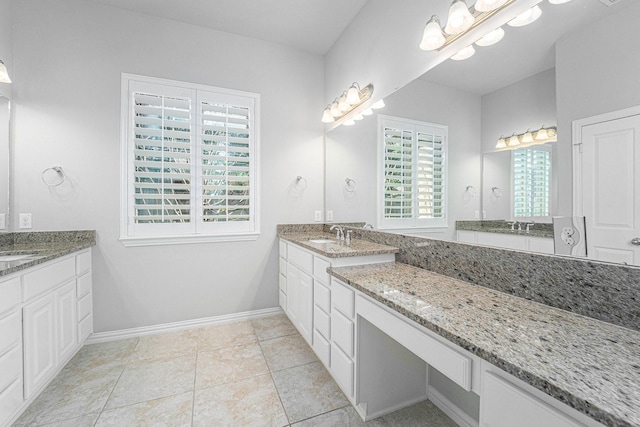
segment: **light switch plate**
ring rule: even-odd
[[[333,221],[333,211],[331,210],[327,210],[326,213],[326,219],[329,223],[329,221]]]
[[[23,213],[19,214],[19,228],[22,229],[31,229],[32,227],[32,214],[30,213]]]
[[[318,210],[317,209],[314,213],[314,219],[317,223],[318,222],[322,221],[322,211]]]

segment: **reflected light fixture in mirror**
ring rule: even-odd
[[[355,82],[352,85],[323,110],[322,121],[324,123],[331,123],[343,117],[348,114],[361,104],[370,99],[373,92],[373,85],[370,84],[361,89],[359,83]]]
[[[557,134],[556,127],[548,127],[542,126],[539,130],[532,131],[529,129],[522,134],[518,134],[514,133],[510,138],[506,139],[502,136],[498,139],[495,148],[498,149],[512,149],[518,147],[526,147],[526,146],[542,144],[549,142],[557,142]]]
[[[469,45],[450,57],[453,60],[459,61],[460,60],[464,60],[469,58],[475,54],[475,50],[473,46]]]
[[[517,135],[514,133],[509,139],[508,145],[509,147],[513,147],[519,145],[520,143],[520,142]]]
[[[500,27],[490,32],[474,43],[481,47],[485,47],[493,45],[497,43],[504,38],[505,31]]]
[[[5,83],[12,83],[12,82],[9,76],[8,71],[3,61],[1,59],[0,62],[0,82]]]
[[[496,143],[496,148],[506,148],[507,146],[506,141],[504,137],[505,136],[501,136],[498,140],[497,145]]]
[[[541,15],[542,11],[538,5],[537,5],[519,15],[515,18],[506,24],[512,27],[520,27],[525,26],[532,23],[538,19]]]

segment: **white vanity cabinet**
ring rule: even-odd
[[[17,417],[81,347],[84,341],[93,331],[91,276],[91,249],[87,249],[29,268],[0,280],[0,425]]]
[[[457,241],[466,243],[470,243],[500,248],[527,251],[539,253],[554,254],[554,244],[552,238],[548,238],[532,236],[525,234],[509,234],[469,231],[464,230],[457,230]]]
[[[353,401],[354,400],[355,366],[355,320],[354,299],[355,293],[352,288],[347,286],[338,280],[333,279],[331,283],[332,298],[331,307],[331,365],[330,370],[334,378],[348,398]]]

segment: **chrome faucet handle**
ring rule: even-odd
[[[522,230],[522,223],[518,222],[518,232],[521,232]]]
[[[530,228],[536,224],[534,223],[527,223],[526,226],[526,233],[529,234],[530,232]]]
[[[352,230],[347,230],[346,232],[345,241],[347,245],[350,245],[351,241]]]
[[[515,221],[513,222],[507,222],[507,224],[511,226],[511,231],[515,231],[515,225],[518,223]]]
[[[372,230],[374,229],[373,225],[372,225],[368,223],[366,223],[362,228],[366,230]]]

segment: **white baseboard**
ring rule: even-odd
[[[129,329],[105,332],[92,333],[87,339],[85,344],[92,344],[124,339],[156,334],[161,333],[215,325],[245,320],[252,320],[284,313],[280,307],[272,308],[231,314],[190,320]]]
[[[442,411],[457,424],[462,427],[479,427],[479,422],[471,417],[463,411],[451,401],[433,387],[428,387],[428,399],[437,407]]]

